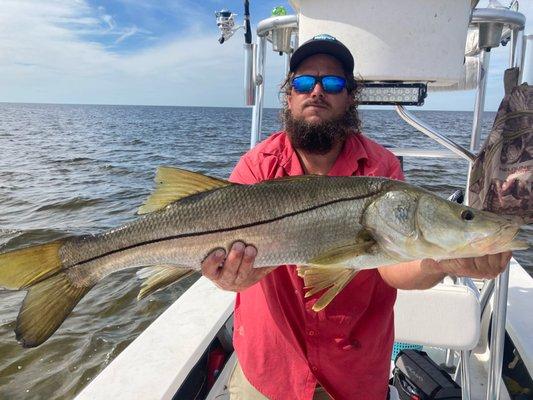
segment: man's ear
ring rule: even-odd
[[[356,105],[356,100],[354,95],[350,94],[348,94],[349,97],[347,110]]]
[[[292,92],[290,91],[284,96],[286,96],[286,100],[288,109],[291,110],[292,110],[291,106],[292,96],[291,98]]]

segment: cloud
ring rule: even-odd
[[[114,43],[119,44],[134,35],[148,32],[136,26],[119,29],[112,18],[98,18],[105,10],[91,9],[84,1],[56,0],[43,4],[37,1],[19,0],[5,0],[0,12],[0,101],[35,102],[206,105],[216,105],[243,106],[242,86],[243,66],[242,42],[239,38],[219,46],[216,34],[198,25],[146,48],[124,53],[117,52],[114,46],[88,39],[86,34],[116,36]]]
[[[242,35],[237,35],[223,45],[219,45],[212,14],[205,16],[197,6],[188,7],[183,19],[184,27],[174,33],[159,37],[139,21],[120,24],[121,19],[103,7],[93,7],[85,0],[3,0],[0,14],[0,101],[134,104],[243,106],[243,62]],[[265,103],[266,107],[279,106],[277,92],[284,73],[284,59],[271,51],[269,45],[267,52],[266,92]],[[461,92],[447,97],[440,94],[427,100],[430,108],[472,108],[473,92]],[[496,109],[502,96],[501,78],[491,72],[488,85],[487,105],[489,109]],[[159,13],[164,4],[172,4],[172,11],[165,15],[170,17],[180,15],[177,11],[182,2],[146,2],[139,0],[122,0],[132,7],[142,7],[148,14],[155,6]],[[507,48],[491,51],[492,71],[508,63]],[[526,11],[533,19],[533,4],[525,4]],[[141,40],[149,44],[142,48],[133,46]]]
[[[114,29],[116,26],[116,24],[112,16],[108,14],[105,14],[101,16],[101,19],[108,25],[109,29]]]

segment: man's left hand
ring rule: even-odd
[[[472,258],[462,258],[438,261],[426,259],[422,261],[422,266],[436,269],[447,275],[459,277],[468,277],[482,279],[491,279],[495,278],[505,270],[511,258],[512,254],[510,251],[502,253]]]

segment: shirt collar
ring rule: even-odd
[[[330,176],[340,176],[353,175],[359,170],[360,161],[366,160],[369,158],[363,143],[360,138],[361,134],[358,132],[354,132],[348,136],[342,149],[337,159],[328,174]]]
[[[361,141],[359,132],[354,132],[348,136],[342,149],[338,157],[328,175],[331,176],[354,175],[359,168],[359,161],[368,159],[368,155],[365,149],[363,142]],[[278,136],[281,141],[281,146],[277,145],[275,147],[263,149],[263,153],[273,155],[277,157],[280,165],[288,176],[304,175],[304,172],[300,160],[289,139],[287,133]]]

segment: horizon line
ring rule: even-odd
[[[105,103],[72,103],[50,102],[26,102],[0,101],[0,104],[27,105],[54,105],[77,106],[111,106],[134,107],[154,107],[169,108],[173,107],[190,108],[223,108],[246,109],[252,109],[254,106],[225,106],[203,105],[184,105],[162,104],[127,104]],[[453,110],[414,108],[415,106],[406,106],[411,110],[423,112],[429,111],[434,112],[458,112],[473,113],[473,110]],[[360,109],[364,111],[394,111],[394,106],[372,106],[362,105]],[[280,110],[280,107],[263,107],[263,109]],[[484,110],[484,112],[496,113],[498,110]]]

